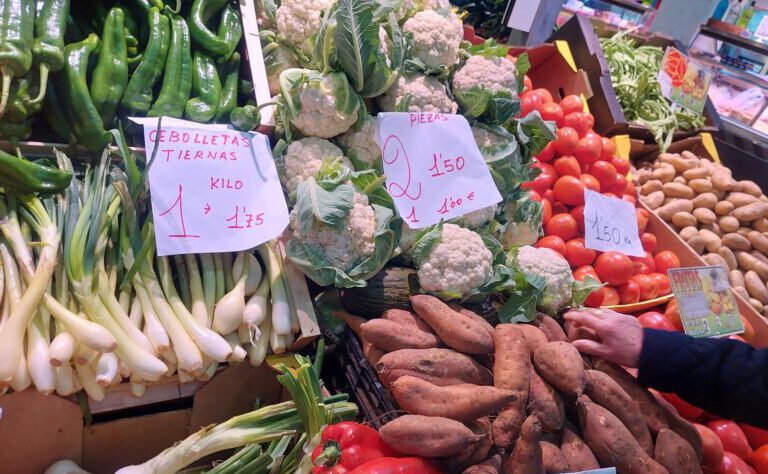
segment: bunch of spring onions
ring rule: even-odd
[[[282,353],[292,346],[294,336],[300,329],[276,242],[261,245],[255,252],[187,255],[170,257],[155,257],[154,237],[145,181],[120,132],[113,131],[117,147],[105,149],[97,166],[86,168],[81,179],[74,179],[64,193],[43,197],[0,189],[0,394],[10,389],[21,391],[33,385],[38,391],[66,396],[82,389],[94,400],[103,399],[108,387],[129,379],[133,395],[141,397],[148,383],[176,373],[181,382],[212,377],[220,363],[248,361],[258,367],[269,352]],[[72,171],[73,165],[63,153],[55,152],[59,168]]]

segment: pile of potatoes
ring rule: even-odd
[[[679,154],[661,154],[653,164],[647,164],[634,172],[641,200],[661,218],[674,226],[685,241],[710,265],[722,265],[728,270],[731,286],[759,312],[768,316],[768,214],[768,199],[755,182],[747,180],[736,181],[728,168],[704,158],[700,158],[687,150]]]
[[[408,413],[381,427],[382,440],[404,454],[439,459],[446,472],[474,474],[513,474],[575,472],[614,466],[620,474],[701,473],[701,440],[697,430],[668,403],[639,385],[634,377],[619,366],[582,356],[570,341],[579,338],[595,338],[583,328],[563,327],[554,319],[541,313],[532,323],[492,325],[471,311],[447,304],[429,295],[411,296],[413,311],[387,310],[382,317],[368,321],[346,313],[338,313],[361,339],[366,357],[401,409]]]

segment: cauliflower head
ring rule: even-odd
[[[276,19],[278,32],[289,41],[308,52],[310,51],[309,38],[319,31],[324,10],[332,6],[336,0],[282,0],[276,12]]]
[[[496,206],[494,205],[488,207],[482,208],[464,215],[456,219],[456,223],[461,226],[473,229],[482,227],[494,218],[496,213]]]
[[[516,264],[518,269],[525,273],[540,275],[546,278],[546,285],[543,296],[538,306],[540,310],[552,315],[569,305],[572,300],[572,290],[574,281],[570,267],[567,261],[555,251],[548,248],[537,248],[527,245],[519,248],[517,253]]]
[[[418,264],[418,275],[421,286],[424,290],[435,293],[464,296],[469,294],[481,287],[489,280],[492,273],[493,257],[491,252],[477,233],[454,224],[447,223],[443,225],[442,234],[438,242],[425,258],[421,258]]]
[[[431,76],[417,74],[410,76],[401,76],[379,100],[381,109],[386,112],[395,112],[402,100],[407,102],[407,112],[456,113],[458,106],[448,95],[444,86],[439,80]]]
[[[505,57],[488,57],[477,55],[468,58],[466,62],[458,69],[454,75],[452,83],[453,91],[466,91],[474,87],[479,87],[487,89],[494,93],[503,91],[516,95],[517,88],[516,71],[514,63]]]
[[[305,181],[311,177],[315,177],[323,166],[332,162],[338,160],[341,167],[350,171],[353,169],[352,163],[344,155],[341,149],[328,140],[312,137],[299,139],[293,142],[288,146],[283,157],[283,166],[284,170],[282,182],[289,195],[293,195],[301,182]]]
[[[462,38],[462,34],[455,21],[433,10],[423,10],[407,20],[404,25],[403,29],[413,35],[413,56],[421,60],[429,69],[437,69],[441,67],[450,67],[456,63],[458,59],[459,48]]]
[[[372,115],[367,115],[360,123],[336,138],[336,140],[355,165],[358,170],[371,169],[380,167],[381,150],[376,140],[377,127],[376,126],[376,120]]]
[[[280,87],[279,78],[282,71],[292,68],[296,68],[300,66],[296,57],[290,49],[278,42],[276,48],[270,53],[269,58],[265,57],[265,64],[267,71],[267,78],[269,90],[272,97],[280,93]]]

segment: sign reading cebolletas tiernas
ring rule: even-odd
[[[145,125],[144,130],[146,152],[149,160],[156,146],[158,147],[149,172],[150,192],[158,255],[236,251],[248,249],[281,235],[288,223],[288,211],[267,137],[260,134],[210,128],[164,127],[158,131],[156,126]]]
[[[416,229],[436,224],[442,220],[449,220],[498,203],[502,198],[485,163],[466,119],[462,115],[431,113],[379,113],[378,118],[378,136],[381,149],[384,173],[387,177],[386,188],[393,199],[398,211],[409,227]]]

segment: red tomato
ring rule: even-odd
[[[601,188],[599,181],[595,177],[590,174],[583,174],[578,178],[584,187],[591,190],[596,192],[600,192]]]
[[[649,212],[642,208],[636,208],[637,223],[639,232],[645,232],[647,227],[648,221],[650,217]]]
[[[651,272],[650,266],[649,268],[647,264],[639,261],[633,261],[633,265],[634,269],[633,276],[636,275],[649,275]]]
[[[542,198],[540,194],[536,191],[534,190],[529,190],[530,195],[529,193],[530,198],[532,201],[541,202]]]
[[[702,466],[705,470],[705,472],[716,472],[721,466],[723,462],[724,450],[723,445],[720,439],[711,429],[704,425],[694,423],[695,428],[698,430],[702,440],[702,449],[703,453]]]
[[[600,288],[593,290],[587,297],[584,302],[585,306],[593,308],[599,308],[604,304],[606,296],[605,292],[604,287],[600,287]]]
[[[551,103],[553,102],[553,98],[551,94],[547,89],[543,88],[532,89],[532,93],[537,94],[542,99],[542,103]]]
[[[562,256],[566,256],[567,247],[565,241],[561,238],[555,235],[549,235],[541,238],[536,242],[535,247],[538,248],[548,248],[553,250],[557,252]]]
[[[675,394],[671,393],[664,393],[663,395],[666,400],[675,407],[680,415],[690,421],[694,421],[702,415],[703,410],[683,400]]]
[[[575,157],[571,155],[564,155],[559,158],[555,159],[553,164],[558,176],[572,176],[577,178],[581,175],[581,171],[579,163]]]
[[[584,232],[584,205],[579,206],[575,207],[569,213],[576,219],[578,226],[579,232],[582,233]]]
[[[536,158],[541,162],[550,162],[554,157],[554,142],[549,142],[542,150]]]
[[[607,189],[611,187],[615,184],[617,172],[613,165],[606,161],[596,161],[591,166],[590,173],[596,177],[600,183],[601,188]]]
[[[616,151],[616,147],[615,142],[612,138],[606,138],[601,138],[602,143],[602,147],[601,160],[610,161],[613,159]]]
[[[600,137],[596,135],[588,135],[578,140],[576,149],[574,154],[581,165],[591,165],[597,161],[602,151],[602,143]]]
[[[550,205],[554,200],[554,193],[551,188],[549,189],[548,189],[542,194],[542,198],[545,200],[546,200],[550,201]]]
[[[539,168],[541,171],[539,175],[532,181],[523,183],[522,187],[534,190],[543,196],[546,191],[552,187],[557,178],[557,174],[552,166],[546,163],[536,163],[532,166]]]
[[[758,474],[768,474],[768,445],[760,448],[755,451],[752,456],[751,462],[755,469]]]
[[[607,282],[611,285],[616,286],[626,283],[632,276],[634,269],[632,262],[625,254],[613,251],[609,251],[604,253],[597,257],[595,269],[601,281]]]
[[[724,453],[722,465],[718,474],[756,474],[756,471],[750,466],[740,457],[736,454],[726,450]]]
[[[565,115],[563,122],[564,127],[570,127],[577,131],[579,137],[584,137],[589,131],[591,127],[588,119],[586,115],[582,112],[573,112]]]
[[[534,111],[539,109],[543,103],[541,97],[531,91],[532,92],[525,92],[520,96],[521,102],[521,115],[525,116]]]
[[[679,259],[675,253],[671,251],[666,250],[658,253],[654,258],[654,262],[656,267],[656,271],[666,274],[670,268],[679,268],[681,264],[680,263]]]
[[[642,263],[646,266],[653,272],[655,271],[655,265],[653,256],[650,252],[646,251],[644,256],[640,257],[634,256],[630,257],[630,260],[634,262],[638,262]]]
[[[640,301],[640,291],[639,287],[636,282],[630,280],[625,283],[619,286],[618,289],[621,304],[631,304],[636,303]]]
[[[748,459],[752,452],[752,448],[750,446],[746,436],[736,422],[728,420],[718,420],[707,423],[707,425],[720,439],[723,445],[724,451],[729,451],[744,459]]]
[[[636,189],[634,184],[631,180],[627,180],[627,183],[624,192],[625,195],[629,195],[633,197],[637,196],[636,195]]]
[[[665,318],[669,320],[678,332],[683,332],[683,326],[677,304],[675,298],[667,304],[664,313]]]
[[[564,203],[557,201],[555,201],[552,206],[552,209],[553,215],[556,214],[568,213],[569,212],[568,207]]]
[[[578,178],[571,176],[560,176],[553,187],[556,200],[570,206],[576,206],[584,203],[584,185]]]
[[[582,99],[579,95],[567,95],[560,101],[560,105],[566,115],[575,112],[583,112],[584,106]]]
[[[554,235],[559,237],[566,241],[576,237],[578,230],[578,226],[575,219],[570,214],[564,213],[560,213],[552,216],[547,223],[545,227],[545,231],[546,235]]]
[[[646,274],[636,274],[631,279],[637,283],[640,290],[640,300],[644,301],[656,298],[659,290],[658,285],[653,278]],[[675,329],[670,326],[671,330]]]
[[[766,430],[748,425],[749,424],[740,423],[739,425],[746,436],[752,448],[755,449],[768,445],[768,430]]]
[[[620,304],[620,297],[617,289],[612,286],[604,286],[603,289],[604,297],[603,302],[603,306],[614,306]]]
[[[648,311],[638,316],[638,320],[643,327],[646,328],[658,329],[668,331],[675,331],[674,326],[660,313],[652,311]],[[641,294],[641,300],[643,299]]]
[[[544,225],[548,222],[552,215],[552,206],[550,201],[546,199],[542,200],[542,224],[545,224]]]
[[[640,239],[644,250],[646,251],[653,252],[657,244],[657,239],[655,235],[647,232],[643,232],[640,236]]]
[[[668,276],[662,273],[652,272],[651,275],[656,281],[659,288],[658,296],[665,296],[671,292],[670,282]]]
[[[598,280],[600,280],[593,266],[589,265],[585,265],[578,268],[573,271],[573,276],[581,281],[584,275],[589,275]]]
[[[528,74],[524,75],[524,85],[525,91],[530,91],[533,89],[532,82],[529,76],[527,75]]]
[[[742,315],[741,319],[745,329],[741,335],[745,340],[748,344],[754,345],[755,332],[753,327],[751,323],[746,319]]]
[[[546,120],[554,122],[558,125],[562,124],[564,118],[564,114],[562,108],[558,104],[551,102],[542,104],[539,110],[543,120]]]
[[[621,199],[627,202],[628,202],[634,206],[636,205],[636,200],[633,196],[625,194],[621,196]]]
[[[571,155],[575,152],[579,139],[579,135],[575,129],[566,126],[558,129],[556,133],[557,137],[554,142],[554,146],[555,152],[559,155]]]
[[[618,173],[617,172],[614,184],[607,190],[620,196],[625,193],[628,183],[625,176]]]
[[[576,238],[570,240],[565,243],[565,256],[571,267],[575,268],[587,265],[591,265],[594,261],[596,256],[596,251],[585,247],[585,239],[581,238]]]
[[[629,173],[630,169],[630,164],[628,160],[617,157],[615,157],[611,160],[611,164],[616,168],[618,174],[625,176]]]

